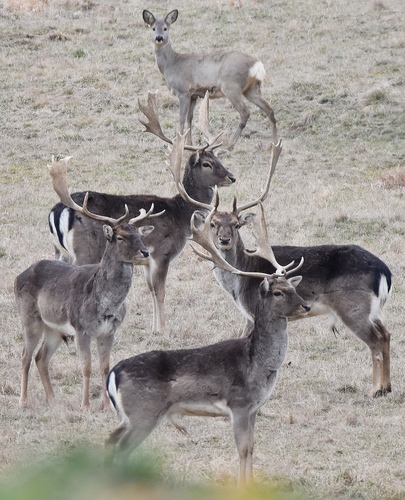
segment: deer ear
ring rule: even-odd
[[[259,286],[260,294],[263,296],[267,295],[269,291],[270,287],[270,283],[268,279],[266,278],[264,278],[262,282],[261,282]]]
[[[155,228],[154,226],[142,226],[138,228],[138,230],[142,236],[146,236],[150,234]]]
[[[165,21],[168,25],[170,25],[176,21],[178,16],[178,10],[176,9],[172,11],[166,16]]]
[[[144,22],[150,26],[154,24],[155,20],[156,20],[154,16],[151,12],[147,10],[143,10],[143,14],[142,14]]]
[[[195,210],[193,214],[193,219],[195,227],[197,228],[204,224],[208,214],[205,211],[201,210]]]
[[[302,276],[295,276],[288,279],[287,280],[288,282],[295,287],[297,287],[301,281],[302,280]]]
[[[113,237],[114,231],[112,227],[108,225],[104,224],[106,225],[103,225],[103,230],[105,238],[109,241],[111,241]]]
[[[241,227],[248,224],[253,223],[254,219],[256,216],[256,214],[254,213],[246,213],[242,215],[241,215],[238,220],[239,220],[239,226]]]

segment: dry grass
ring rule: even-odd
[[[92,380],[94,398],[90,414],[80,412],[81,376],[73,344],[55,354],[52,371],[59,404],[52,410],[45,407],[42,387],[34,367],[29,386],[30,408],[21,411],[18,406],[22,338],[12,292],[14,277],[34,261],[54,256],[47,226],[47,213],[58,199],[52,191],[46,166],[53,154],[74,155],[69,168],[72,190],[89,188],[117,193],[139,192],[174,193],[172,180],[164,164],[164,151],[158,140],[141,133],[137,107],[137,97],[145,98],[148,90],[159,89],[162,122],[169,135],[175,135],[178,109],[155,65],[149,34],[140,17],[143,7],[161,14],[178,7],[181,16],[171,31],[175,47],[182,51],[236,48],[260,56],[267,70],[264,93],[274,107],[284,148],[265,209],[274,242],[295,244],[358,243],[381,257],[394,272],[394,292],[386,311],[387,324],[392,334],[392,377],[394,393],[376,401],[367,396],[372,382],[369,349],[341,327],[341,336],[335,338],[322,318],[290,324],[290,348],[275,393],[257,421],[255,467],[260,481],[273,481],[287,489],[309,492],[312,498],[402,499],[405,494],[404,454],[405,342],[403,336],[405,288],[403,252],[405,231],[403,221],[405,150],[405,96],[403,23],[405,6],[401,0],[318,1],[300,0],[271,3],[259,0],[187,2],[94,1],[4,1],[0,6],[0,111],[1,150],[0,327],[0,396],[1,400],[0,469],[5,475],[28,459],[33,460],[88,442],[100,451],[106,434],[116,426],[115,414],[98,412],[100,387],[97,369]],[[214,281],[208,268],[187,249],[170,269],[167,302],[169,336],[164,339],[150,335],[151,307],[140,270],[128,299],[129,313],[114,345],[113,361],[150,349],[202,345],[235,335],[241,324],[240,315]],[[237,456],[229,423],[221,420],[191,419],[186,422],[191,436],[185,438],[165,424],[144,445],[154,451],[180,481],[233,482],[237,469]],[[241,141],[223,161],[238,178],[236,190],[243,201],[259,191],[268,166],[270,128],[265,118],[254,109]],[[237,114],[223,100],[212,103],[212,130],[234,127]],[[232,191],[220,191],[225,204],[231,199]]]

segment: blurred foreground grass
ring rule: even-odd
[[[128,499],[137,500],[180,500],[184,499],[203,500],[223,500],[227,499],[242,500],[294,500],[303,499],[303,496],[279,490],[272,486],[257,485],[246,488],[238,488],[227,485],[216,485],[212,486],[180,483],[172,478],[168,478],[159,462],[150,455],[135,453],[128,463],[119,465],[106,465],[100,455],[85,449],[81,449],[51,457],[34,465],[27,466],[1,480],[0,485],[0,499],[5,500],[124,500]]]

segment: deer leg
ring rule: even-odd
[[[367,310],[369,309],[358,307],[358,314],[351,314],[350,316],[346,313],[338,315],[349,329],[361,340],[368,346],[371,352],[372,360],[372,396],[377,397],[385,394],[391,392],[390,369],[390,334],[379,319],[372,321],[368,318],[368,313],[363,313],[362,309]],[[360,304],[361,302],[358,294],[355,303]]]
[[[189,144],[192,144],[192,124],[194,111],[197,101],[197,96],[192,96],[190,102],[189,109],[187,114],[186,125],[189,130],[190,138],[189,136],[190,142]]]
[[[245,485],[248,479],[247,474],[247,469],[249,450],[249,415],[247,409],[237,411],[239,412],[233,414],[233,431],[240,462],[238,485]]]
[[[180,125],[180,133],[184,135],[184,129],[186,124],[189,125],[189,117],[191,105],[191,98],[189,94],[181,94],[178,96],[179,100]],[[186,142],[191,145],[192,144],[191,131],[190,127],[187,132],[186,138]]]
[[[239,124],[229,140],[227,146],[228,149],[232,149],[236,142],[240,136],[242,131],[245,127],[250,115],[250,112],[247,106],[243,103],[241,91],[240,86],[228,85],[221,89],[223,93],[229,100],[234,107],[238,112],[240,116]]]
[[[249,434],[248,453],[246,467],[246,478],[247,482],[251,482],[253,479],[253,460],[254,438],[254,429],[256,420],[256,416],[257,412],[253,412],[249,418]]]
[[[40,377],[45,390],[47,403],[54,401],[54,394],[49,374],[49,363],[52,356],[60,345],[63,339],[60,333],[45,327],[43,342],[35,358]]]
[[[110,357],[111,350],[114,338],[114,334],[103,336],[97,338],[97,346],[99,361],[100,371],[102,383],[102,409],[106,409],[109,408],[109,399],[106,388],[106,382],[108,375],[109,371]]]
[[[272,126],[272,140],[274,144],[277,144],[278,140],[276,121],[273,108],[269,104],[263,97],[261,93],[259,85],[256,85],[248,89],[248,91],[244,93],[245,97],[251,102],[261,109],[267,115],[271,122]]]
[[[91,371],[91,337],[84,332],[76,332],[76,341],[81,363],[82,368],[83,384],[83,394],[81,406],[82,408],[87,410],[90,406],[89,397],[89,391]]]
[[[169,259],[159,261],[153,260],[151,265],[145,268],[145,275],[148,286],[152,294],[153,300],[153,322],[152,329],[153,333],[161,334],[165,334],[165,315],[164,311],[165,287],[169,264]]]
[[[29,326],[24,326],[24,346],[22,356],[22,367],[21,390],[21,394],[19,402],[20,406],[25,406],[27,399],[27,392],[29,372],[31,364],[33,354],[41,338],[43,329],[43,324],[40,322],[32,322]]]

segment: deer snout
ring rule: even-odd
[[[148,250],[140,250],[140,251],[144,258],[145,256],[145,258],[149,257],[150,254]]]
[[[303,311],[308,312],[312,309],[311,308],[308,304],[302,304],[301,307],[305,310]]]
[[[162,43],[163,41],[163,36],[159,35],[158,34],[155,38],[155,42],[158,43]]]
[[[235,183],[236,181],[236,177],[234,175],[230,174],[228,176],[229,180],[230,178],[231,183]]]

